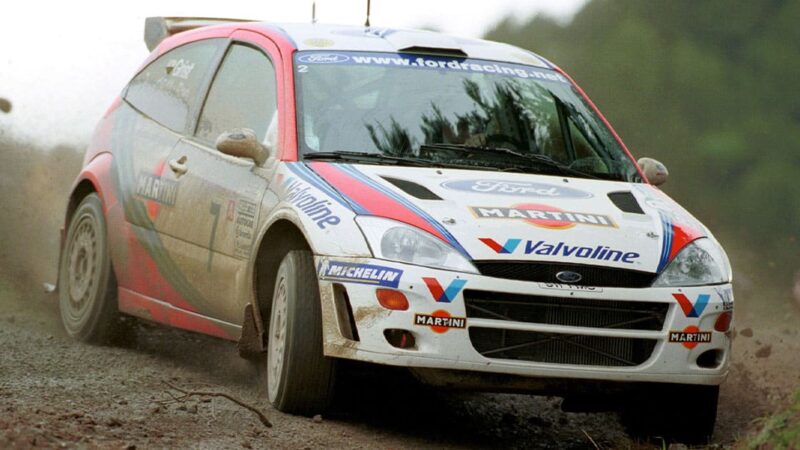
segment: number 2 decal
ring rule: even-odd
[[[297,65],[298,73],[307,73],[308,71],[308,66],[306,65]]]

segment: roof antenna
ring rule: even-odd
[[[317,22],[316,15],[316,1],[312,1],[312,24],[314,24]]]
[[[367,0],[367,11],[366,18],[365,27],[369,28],[370,26],[370,5],[371,1],[369,0]]]

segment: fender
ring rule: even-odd
[[[261,246],[267,233],[279,221],[287,221],[298,229],[307,245],[314,251],[306,229],[297,215],[288,205],[284,204],[273,209],[267,219],[260,224],[253,248],[257,250],[252,252],[247,267],[245,285],[253,287],[247,291],[249,297],[244,310],[240,338],[238,342],[239,355],[244,358],[249,359],[257,358],[266,351],[266,328],[263,320],[269,320],[269,317],[262,317],[263,308],[259,303],[259,299],[257,293],[259,289],[255,275],[256,265],[261,254]]]
[[[295,226],[301,233],[311,249],[312,253],[317,253],[311,240],[308,235],[308,233],[297,214],[286,205],[276,207],[259,228],[256,239],[252,248],[256,251],[251,251],[250,259],[248,265],[246,285],[254,285],[255,281],[254,274],[259,253],[264,237],[273,225],[280,220],[286,220]],[[251,293],[250,303],[256,303],[255,292],[255,288]]]
[[[82,199],[91,192],[96,192],[100,198],[103,208],[103,212],[107,223],[111,222],[112,209],[118,209],[117,198],[111,178],[110,172],[112,166],[113,156],[109,151],[97,153],[83,168],[71,186],[67,200],[67,206],[63,224],[60,229],[59,244],[59,252],[57,261],[56,278],[54,288],[46,290],[53,293],[57,290],[59,279],[59,267],[64,247],[66,232],[73,213]]]

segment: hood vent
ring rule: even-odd
[[[409,181],[385,176],[381,176],[382,178],[413,197],[424,200],[442,200],[440,197],[425,187],[416,183]]]
[[[615,192],[608,193],[608,198],[622,211],[628,213],[641,214],[645,214],[635,197],[630,191],[621,191]]]

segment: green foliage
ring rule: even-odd
[[[746,242],[782,273],[785,283],[800,266],[800,111],[800,31],[795,18],[800,17],[800,0],[755,0],[746,2],[677,0],[655,2],[635,0],[592,0],[565,26],[540,15],[522,24],[506,18],[487,34],[487,39],[509,42],[540,54],[564,68],[587,92],[619,132],[634,155],[655,157],[670,167],[671,179],[664,189],[713,229],[724,240]]]
[[[778,450],[794,450],[800,441],[800,391],[795,393],[794,401],[785,411],[763,419],[763,423],[758,432],[753,436],[745,441],[740,447],[748,449],[761,449],[766,448]]]

